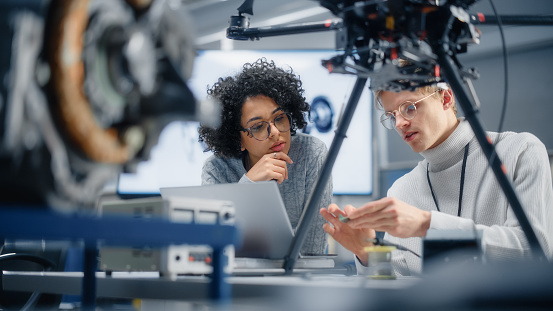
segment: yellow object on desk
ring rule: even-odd
[[[372,279],[396,279],[396,277],[393,273],[391,262],[391,252],[397,248],[394,246],[371,246],[363,248],[368,254],[368,263],[369,273],[368,277]]]

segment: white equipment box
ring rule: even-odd
[[[212,273],[212,248],[208,245],[189,245],[176,245],[160,248],[152,248],[142,245],[138,247],[117,247],[105,246],[100,248],[100,269],[110,273],[114,271],[159,271],[161,275],[174,278],[178,275],[189,274],[195,275],[208,274]],[[211,224],[234,225],[235,210],[233,204],[227,201],[177,197],[171,197],[165,200],[160,197],[150,198],[133,199],[104,202],[101,206],[101,214],[125,215],[138,219],[157,217],[168,217],[171,221],[195,224]],[[224,249],[225,271],[229,274],[234,264],[234,248],[231,244]]]

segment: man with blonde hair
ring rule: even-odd
[[[361,274],[367,266],[368,256],[364,250],[366,246],[371,246],[376,230],[385,232],[384,241],[398,245],[408,250],[395,250],[392,254],[394,273],[398,275],[413,275],[421,272],[421,238],[426,236],[429,229],[478,230],[482,232],[482,244],[487,260],[517,260],[531,256],[530,246],[493,173],[489,169],[488,162],[468,122],[462,118],[457,117],[454,96],[448,85],[441,83],[436,86],[423,87],[413,91],[390,92],[384,91],[375,93],[376,102],[384,112],[379,120],[386,128],[395,130],[410,147],[424,158],[413,170],[397,180],[390,188],[385,198],[367,203],[357,208],[348,205],[341,209],[334,203],[319,212],[328,222],[323,227],[334,239],[356,255],[358,270]],[[542,142],[532,134],[507,132],[497,133],[488,131],[488,136],[494,144],[498,155],[505,167],[507,174],[521,201],[530,222],[547,256],[551,256],[553,239],[553,187],[546,148]],[[339,216],[350,218],[347,223],[341,222]]]

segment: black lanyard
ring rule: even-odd
[[[457,217],[461,215],[461,210],[463,193],[465,174],[467,156],[468,156],[469,145],[468,143],[465,147],[464,157],[463,159],[461,176],[460,183],[460,188],[459,201]],[[438,203],[429,177],[429,163],[427,163],[427,178],[428,184],[430,188],[432,196],[436,206],[437,210],[440,211]]]

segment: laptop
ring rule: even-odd
[[[221,200],[234,202],[235,212],[235,223],[242,235],[242,246],[235,250],[234,274],[247,274],[254,270],[269,273],[281,273],[284,261],[294,240],[294,230],[291,225],[276,182],[272,181],[267,182],[218,184],[198,186],[160,188],[160,192],[163,199],[167,199],[172,196]],[[305,256],[301,255],[295,267],[302,269],[334,268],[334,255]]]
[[[162,198],[166,199],[173,196],[182,197],[230,201],[234,203],[235,211],[235,223],[242,235],[242,246],[236,250],[236,257],[262,258],[269,259],[282,259],[286,255],[294,237],[294,232],[289,220],[285,207],[276,183],[269,181],[263,182],[243,184],[235,183],[182,187],[172,187],[160,188]]]

